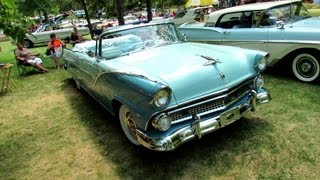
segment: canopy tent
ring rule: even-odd
[[[218,0],[188,0],[186,4],[185,5],[186,8],[194,6],[203,6],[216,5],[218,2]]]

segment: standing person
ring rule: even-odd
[[[24,65],[29,64],[37,68],[39,71],[44,72],[49,72],[49,70],[43,67],[42,62],[42,60],[38,57],[36,57],[36,54],[32,53],[32,52],[25,48],[24,47],[21,43],[17,43],[17,49],[15,50],[15,54],[16,58],[19,62],[20,63]]]
[[[78,35],[78,32],[77,28],[73,28],[73,32],[71,33],[70,40],[70,44],[72,44],[72,47],[76,44],[81,42],[82,41],[82,37],[79,33]]]
[[[50,39],[51,39],[48,44],[48,47],[51,51],[51,56],[54,61],[56,65],[56,67],[58,70],[61,66],[60,63],[60,59],[62,55],[63,51],[63,46],[64,48],[65,44],[62,40],[56,38],[56,36],[53,32],[51,35],[50,33]]]

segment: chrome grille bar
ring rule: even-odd
[[[194,115],[199,115],[200,117],[205,115],[219,111],[224,109],[238,100],[246,94],[252,89],[250,85],[252,84],[253,80],[250,80],[237,86],[225,92],[225,94],[214,97],[200,101],[196,102],[196,103],[179,108],[168,112],[168,116],[172,119],[172,124],[175,124],[184,121],[192,119],[193,114]]]

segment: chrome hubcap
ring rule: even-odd
[[[312,66],[308,63],[303,63],[301,66],[301,68],[302,72],[306,72],[310,71],[311,67]]]
[[[314,76],[317,70],[317,66],[313,59],[306,57],[305,58],[301,58],[297,63],[297,69],[300,75],[304,77],[310,77]]]
[[[131,116],[130,111],[126,111],[125,113],[125,117],[126,123],[128,127],[129,132],[134,138],[136,135],[136,127],[134,121],[133,121]]]

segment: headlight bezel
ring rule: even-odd
[[[152,123],[152,126],[156,129],[161,131],[165,131],[169,129],[171,127],[172,123],[172,119],[165,113],[162,113],[160,114],[153,119],[151,123]],[[167,122],[161,122],[164,121],[167,120]]]
[[[263,87],[264,85],[264,80],[262,75],[260,73],[259,75],[255,77],[254,82],[254,89],[259,89]]]
[[[268,63],[269,53],[265,53],[267,54],[262,55],[262,57],[257,61],[255,65],[255,69],[260,72],[264,71],[267,67]]]
[[[166,107],[169,103],[171,99],[171,90],[168,88],[163,88],[161,89],[154,94],[152,100],[152,104],[157,108],[162,108]]]

